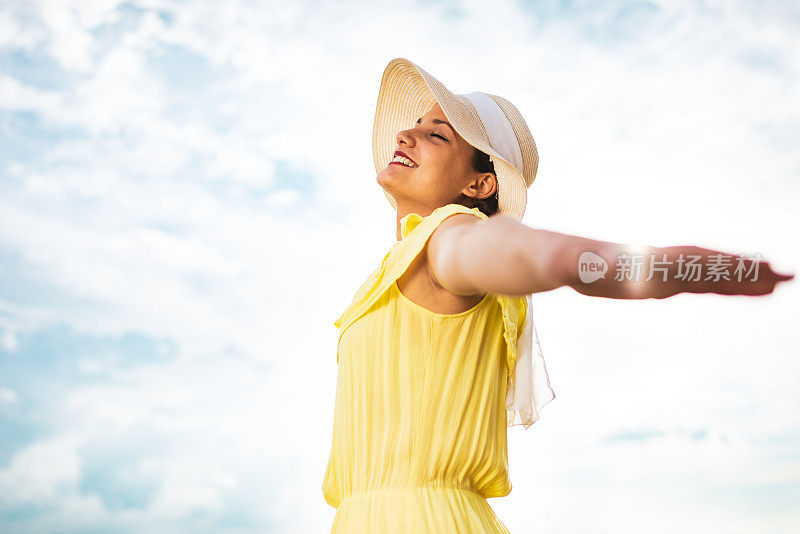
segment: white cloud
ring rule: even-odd
[[[17,338],[15,332],[11,330],[4,330],[0,339],[0,347],[5,351],[10,353],[15,351],[18,345]]]
[[[19,397],[16,392],[12,389],[3,387],[0,387],[0,403],[14,404],[19,401]]]
[[[0,77],[0,110],[35,114],[41,148],[34,156],[14,155],[5,162],[0,205],[0,249],[24,261],[26,283],[47,285],[87,306],[0,301],[1,348],[15,352],[21,336],[58,321],[90,337],[132,332],[177,343],[176,360],[129,369],[89,355],[79,361],[82,373],[107,380],[73,386],[50,422],[52,433],[19,450],[0,472],[0,495],[56,507],[36,523],[43,530],[82,514],[108,524],[164,525],[203,510],[220,518],[236,503],[255,521],[297,531],[299,519],[309,530],[329,528],[332,512],[321,498],[335,382],[335,333],[331,324],[395,236],[393,215],[375,181],[370,150],[371,125],[381,70],[391,57],[411,58],[456,92],[483,90],[510,98],[530,122],[542,159],[526,217],[527,224],[596,238],[663,245],[681,242],[759,252],[787,267],[797,263],[798,253],[786,247],[799,228],[796,219],[799,117],[797,14],[789,7],[660,2],[655,10],[611,3],[525,8],[514,2],[445,4],[169,3],[150,1],[119,6],[116,2],[41,3],[33,10],[11,9],[0,21],[0,46],[54,62],[57,81],[42,85],[28,69]],[[594,531],[654,531],[783,528],[798,518],[704,501],[721,486],[753,487],[788,482],[798,465],[779,461],[784,448],[766,444],[798,428],[792,312],[798,289],[789,286],[766,300],[690,297],[638,303],[601,301],[562,290],[536,297],[537,322],[557,398],[531,431],[510,430],[512,495],[490,501],[511,530]],[[127,435],[150,433],[163,449],[145,451],[125,477],[158,482],[145,509],[114,511],[97,495],[81,493],[82,449]],[[613,442],[611,436],[646,430],[656,433],[652,439]],[[701,507],[679,496],[693,487]],[[583,514],[556,512],[566,501]],[[159,66],[176,49],[188,53]],[[16,135],[6,123],[0,137]]]
[[[22,503],[30,503],[36,505],[51,505],[57,503],[60,497],[60,488],[65,485],[75,485],[80,475],[80,463],[77,458],[76,449],[78,441],[74,436],[61,436],[57,438],[39,441],[29,445],[15,456],[8,467],[0,473],[0,495],[6,507]]]

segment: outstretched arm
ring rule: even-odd
[[[522,295],[568,286],[585,295],[624,299],[664,298],[680,293],[713,293],[731,295],[763,295],[771,293],[778,282],[790,280],[795,276],[775,273],[766,261],[694,246],[645,247],[636,248],[623,244],[595,240],[577,236],[532,228],[508,216],[498,214],[483,220],[468,214],[456,214],[443,221],[432,234],[428,247],[428,265],[433,278],[447,290],[460,295],[471,295],[489,292],[497,294]]]

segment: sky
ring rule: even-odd
[[[380,77],[388,61],[400,56],[416,62],[457,94],[481,90],[506,97],[523,113],[536,141],[541,161],[523,222],[532,227],[624,243],[660,246],[690,244],[731,252],[761,253],[780,272],[798,271],[800,180],[800,9],[792,2],[693,1],[455,2],[332,2],[12,1],[0,1],[0,531],[16,533],[285,533],[329,531],[335,511],[323,500],[322,483],[330,446],[336,383],[336,329],[332,324],[395,240],[396,216],[376,182],[370,143]],[[800,284],[793,281],[766,298],[681,295],[658,301],[623,301],[583,296],[566,287],[533,296],[536,324],[555,396],[531,428],[509,428],[511,494],[488,502],[511,532],[774,534],[800,531],[800,336],[796,327]]]

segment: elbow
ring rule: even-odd
[[[573,285],[577,279],[577,256],[573,259],[575,253],[567,243],[556,234],[550,232],[529,228],[521,234],[516,247],[519,262],[526,266],[528,273],[525,277],[531,281],[531,292],[545,291],[568,285]]]
[[[547,280],[552,287],[574,286],[578,279],[578,260],[574,257],[574,253],[567,247],[561,246],[555,246],[545,250],[542,260],[543,279]]]

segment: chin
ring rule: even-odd
[[[390,169],[384,169],[377,174],[376,181],[379,185],[385,189],[391,194],[393,189],[396,189],[396,187],[400,182],[399,177],[390,172],[386,172]]]
[[[414,177],[402,172],[392,172],[394,165],[390,166],[380,171],[376,177],[376,181],[381,188],[393,198],[396,203],[399,198],[407,199],[415,197],[415,186]]]

